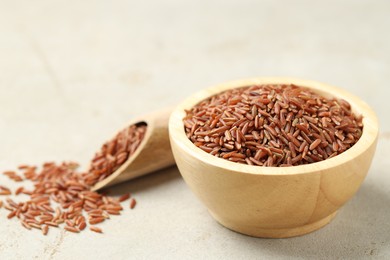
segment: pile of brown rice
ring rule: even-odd
[[[86,184],[92,186],[98,182],[106,178],[110,175],[116,170],[136,151],[143,139],[147,128],[146,124],[142,123],[132,125],[119,132],[113,139],[106,143],[102,146],[100,151],[96,153],[93,159],[92,159],[89,171],[85,174],[83,174],[83,178]]]
[[[335,156],[342,153],[354,145],[359,139],[362,133],[362,117],[354,115],[348,102],[338,99],[325,97],[309,89],[290,84],[292,85],[255,85],[228,90],[213,96],[201,102],[186,112],[186,116],[183,120],[187,137],[199,148],[212,155],[234,162],[252,165],[265,166],[292,166],[318,162]]]
[[[119,215],[123,209],[122,202],[130,198],[129,208],[135,208],[136,199],[130,197],[130,193],[124,194],[118,198],[110,197],[101,193],[90,191],[91,186],[111,175],[117,169],[136,151],[143,139],[147,128],[145,124],[131,126],[121,131],[111,140],[103,145],[101,149],[92,160],[89,171],[85,173],[77,172],[78,164],[73,162],[66,162],[59,164],[45,162],[39,171],[36,166],[20,165],[18,171],[7,171],[2,174],[17,182],[29,180],[35,187],[31,189],[21,186],[15,190],[14,195],[18,197],[22,194],[29,195],[28,200],[18,202],[11,198],[12,192],[8,187],[0,186],[0,195],[8,196],[4,202],[0,199],[0,207],[9,210],[8,219],[18,218],[22,226],[28,229],[40,229],[45,236],[48,232],[50,227],[59,227],[64,224],[64,229],[71,232],[78,233],[86,228],[88,224],[91,231],[102,233],[102,229],[94,225],[109,219],[111,215]]]

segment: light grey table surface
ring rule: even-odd
[[[174,104],[198,90],[224,81],[256,76],[290,76],[321,81],[341,87],[361,97],[377,112],[381,126],[377,152],[367,178],[356,196],[341,209],[334,221],[319,231],[300,237],[288,239],[258,239],[232,232],[216,223],[186,185],[175,167],[117,186],[118,192],[130,191],[139,202],[135,210],[126,210],[122,215],[102,224],[104,235],[86,232],[76,235],[52,229],[46,237],[37,232],[24,230],[16,220],[7,221],[5,209],[0,210],[0,259],[293,259],[362,259],[367,258],[390,259],[390,118],[387,114],[389,110],[390,40],[390,1],[248,1],[181,1],[177,0],[155,1],[66,1],[58,0],[12,1],[0,0],[0,171],[14,168],[21,163],[39,164],[45,161],[77,160],[86,168],[89,160],[98,147],[134,116]],[[0,182],[14,188],[16,184],[1,175]]]

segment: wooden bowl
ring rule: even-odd
[[[346,203],[356,192],[362,183],[368,171],[375,151],[378,134],[378,122],[375,114],[368,105],[358,98],[341,89],[318,82],[289,78],[254,78],[221,84],[201,91],[193,95],[180,104],[171,115],[169,125],[169,131],[172,150],[179,169],[185,181],[195,194],[205,205],[213,217],[224,226],[230,229],[250,236],[274,238],[292,237],[305,234],[321,228],[332,220],[340,207]],[[310,164],[290,167],[264,167],[247,165],[231,162],[224,159],[215,157],[195,146],[186,136],[182,119],[185,117],[185,109],[189,109],[204,99],[228,89],[258,84],[292,84],[307,87],[324,96],[341,98],[349,102],[354,113],[363,115],[363,132],[361,137],[355,145],[343,153],[330,159]]]

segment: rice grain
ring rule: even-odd
[[[292,166],[311,163],[331,158],[342,153],[354,145],[360,138],[363,126],[362,117],[354,115],[348,102],[334,98],[326,98],[309,89],[293,85],[279,85],[256,85],[232,89],[220,93],[200,102],[192,108],[186,111],[186,115],[183,119],[184,126],[187,137],[198,147],[211,155],[235,162],[260,166]]]

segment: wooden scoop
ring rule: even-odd
[[[106,178],[101,181],[96,183],[90,190],[94,191],[138,177],[172,165],[175,163],[172,153],[169,139],[168,126],[169,117],[172,110],[171,108],[167,108],[141,116],[130,121],[125,127],[127,127],[131,125],[144,123],[148,126],[144,137],[141,143],[135,152],[116,170]]]

